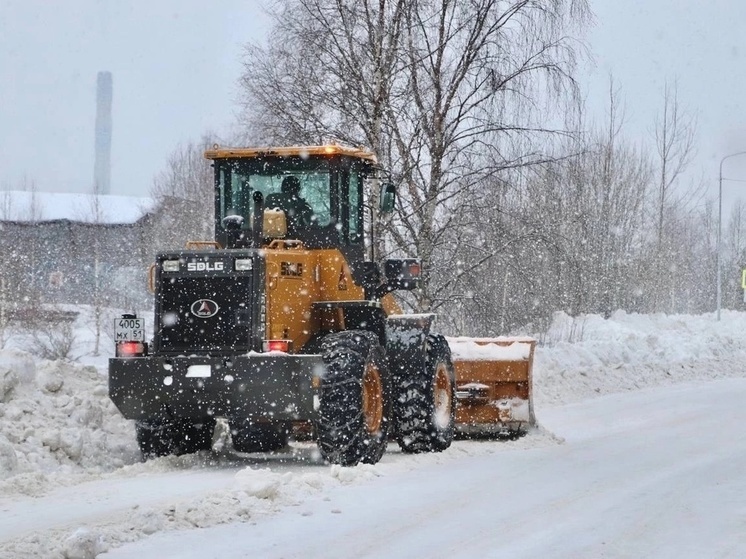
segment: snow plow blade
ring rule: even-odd
[[[456,403],[455,418],[457,433],[467,436],[520,436],[536,423],[533,404],[532,369],[536,340],[528,337],[470,338],[448,338],[455,370],[456,386]]]

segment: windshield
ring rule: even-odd
[[[242,229],[249,229],[251,225],[251,218],[253,211],[253,194],[258,191],[262,193],[265,201],[272,195],[281,195],[283,181],[288,185],[287,177],[295,177],[300,187],[298,197],[306,202],[311,210],[311,226],[328,226],[332,219],[330,197],[330,175],[329,162],[325,160],[305,161],[299,158],[283,158],[276,160],[253,159],[249,160],[224,160],[219,163],[219,208],[221,221],[225,216],[238,215],[243,217]]]

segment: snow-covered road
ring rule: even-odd
[[[616,395],[542,411],[543,425],[566,439],[566,443],[526,449],[498,448],[488,454],[472,455],[463,445],[492,445],[496,443],[462,442],[460,458],[426,463],[412,470],[393,463],[382,476],[339,487],[288,504],[274,514],[247,522],[185,532],[164,532],[101,556],[114,559],[150,557],[211,558],[417,557],[470,558],[565,557],[569,558],[628,557],[743,557],[746,547],[746,437],[742,436],[746,418],[746,380],[736,379],[683,385]]]
[[[65,529],[74,529],[81,525],[123,520],[130,511],[139,507],[147,507],[197,494],[209,493],[230,486],[236,471],[218,469],[209,471],[172,472],[133,477],[103,479],[61,488],[44,496],[23,500],[0,499],[0,511],[2,518],[0,525],[0,542],[21,538],[34,534]]]

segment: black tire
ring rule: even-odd
[[[206,418],[198,420],[183,419],[178,422],[177,432],[179,436],[176,442],[176,455],[189,454],[204,450],[208,451],[212,449],[212,444],[216,421],[214,418]]]
[[[198,420],[188,419],[159,419],[144,420],[135,423],[137,441],[144,459],[152,458],[170,455],[180,455],[193,453],[203,450],[212,450],[212,438],[216,423],[215,419],[207,418]]]
[[[319,418],[315,424],[318,444],[322,457],[328,462],[345,466],[354,466],[361,462],[375,464],[380,460],[386,449],[391,415],[390,379],[386,365],[385,354],[376,335],[370,331],[352,330],[328,335],[321,341],[321,354],[327,368],[327,373],[321,380]]]
[[[168,422],[161,420],[150,420],[146,421],[136,421],[135,426],[137,440],[143,459],[147,460],[149,459],[173,454],[174,442],[169,426]]]
[[[455,374],[450,351],[445,338],[439,335],[430,335],[427,340],[425,366],[423,370],[410,374],[400,379],[394,406],[397,423],[397,441],[402,451],[406,453],[440,452],[448,448],[453,441],[455,430]]]
[[[284,424],[262,423],[254,423],[247,420],[241,421],[232,421],[230,426],[233,448],[238,452],[248,453],[277,451],[286,447],[288,443],[288,427]]]

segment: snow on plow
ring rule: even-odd
[[[498,435],[517,436],[526,432],[528,428],[536,424],[533,407],[532,368],[536,340],[529,337],[500,337],[496,338],[448,338],[455,370],[456,388],[456,402],[455,417],[457,433],[474,436]]]

